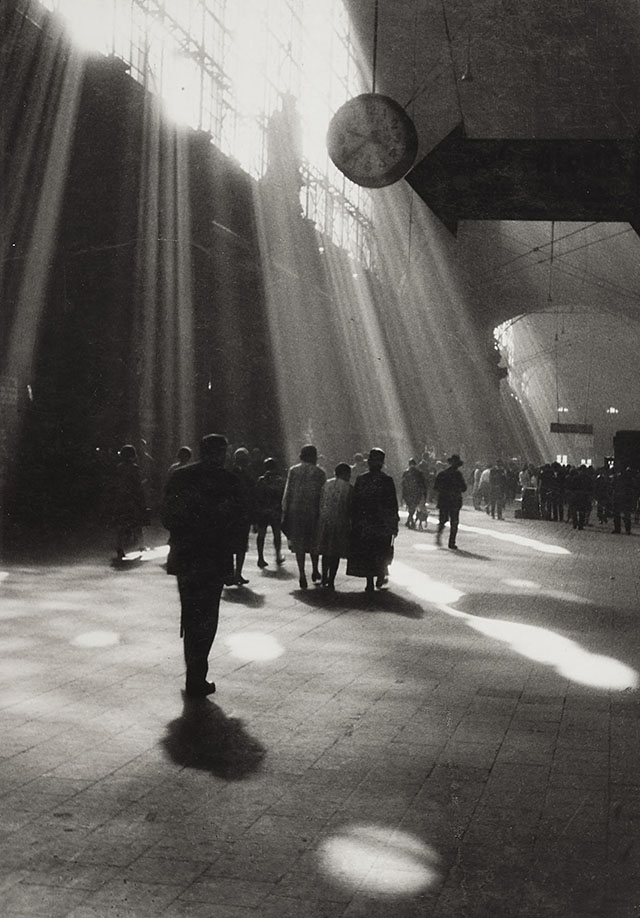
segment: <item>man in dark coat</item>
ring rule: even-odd
[[[233,550],[237,540],[236,530],[241,514],[241,498],[237,478],[224,468],[227,445],[226,437],[209,433],[200,443],[201,460],[173,471],[166,485],[162,510],[162,522],[170,532],[167,572],[176,575],[181,604],[181,636],[184,640],[187,695],[203,697],[215,692],[215,683],[207,681],[208,657],[217,630],[220,600],[224,582],[233,574]]]
[[[459,514],[462,504],[462,495],[467,486],[463,476],[459,470],[463,463],[459,455],[454,454],[447,459],[448,467],[439,472],[434,483],[434,488],[438,493],[439,522],[436,537],[437,545],[441,544],[442,533],[447,522],[450,522],[450,530],[448,548],[457,549],[456,540],[459,522]]]

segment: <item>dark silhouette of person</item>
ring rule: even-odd
[[[606,467],[602,467],[597,470],[594,485],[594,498],[596,502],[596,507],[597,517],[600,524],[607,524],[611,511],[611,471]]]
[[[257,566],[263,568],[269,566],[264,557],[264,548],[267,529],[271,527],[277,564],[282,564],[285,559],[281,552],[281,514],[282,500],[285,484],[285,478],[278,470],[278,464],[274,458],[270,457],[263,462],[264,474],[258,478],[256,485],[254,517],[257,529],[257,551],[258,555]]]
[[[282,531],[287,537],[290,549],[295,553],[299,572],[299,584],[301,589],[306,589],[308,585],[305,570],[305,555],[310,554],[312,566],[312,579],[314,583],[321,580],[318,547],[317,543],[320,493],[327,476],[317,464],[318,457],[316,447],[312,445],[305,445],[300,452],[300,462],[289,469],[282,501]]]
[[[631,517],[635,504],[635,476],[632,468],[625,468],[614,475],[612,483],[612,512],[614,529],[613,534],[620,534],[623,520],[626,534],[631,534]]]
[[[150,524],[149,511],[140,469],[137,460],[137,450],[132,444],[126,444],[119,451],[119,461],[116,467],[110,495],[110,512],[116,535],[116,556],[121,562],[131,552],[141,553],[144,549],[143,527]]]
[[[416,529],[415,513],[419,505],[426,500],[427,492],[427,484],[423,474],[417,466],[417,462],[415,458],[410,458],[407,469],[402,473],[401,490],[402,499],[407,507],[408,515],[406,523],[406,527]]]
[[[467,486],[463,476],[459,469],[463,463],[459,455],[454,454],[447,459],[448,467],[440,471],[436,477],[433,488],[438,492],[437,506],[439,511],[439,521],[436,536],[436,543],[440,546],[443,531],[447,522],[451,523],[448,544],[449,549],[457,549],[456,540],[459,523],[459,515],[463,499],[462,495],[466,491]]]
[[[255,483],[249,470],[250,462],[250,454],[246,448],[240,447],[234,451],[234,464],[231,470],[238,480],[241,502],[241,507],[236,534],[237,538],[234,547],[234,572],[225,585],[234,585],[242,586],[248,583],[248,579],[244,578],[242,572],[248,546],[249,536],[254,510]]]
[[[186,670],[186,694],[193,697],[202,697],[215,692],[215,683],[207,681],[209,653],[217,631],[220,600],[224,583],[233,571],[233,546],[236,542],[238,523],[242,510],[242,500],[237,477],[224,468],[227,445],[227,438],[218,434],[208,434],[200,442],[200,460],[176,470],[167,481],[161,515],[163,525],[170,531],[167,573],[177,576],[181,608],[180,634],[183,639]]]
[[[572,498],[571,505],[572,514],[570,517],[573,527],[579,530],[583,530],[588,521],[588,518],[592,508],[592,504],[594,489],[593,477],[589,470],[586,466],[582,465],[575,473],[569,486]]]
[[[492,518],[503,519],[504,508],[507,494],[507,476],[502,459],[497,459],[494,465],[490,468],[489,477],[489,511]]]
[[[376,587],[380,590],[386,581],[388,568],[393,556],[393,539],[397,535],[399,519],[397,495],[393,478],[382,471],[386,456],[383,450],[375,448],[370,451],[368,461],[369,471],[356,479],[353,488],[351,511],[352,520],[350,549],[347,566],[347,575],[366,578],[365,590],[370,593]]]

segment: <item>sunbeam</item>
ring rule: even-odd
[[[638,672],[614,658],[588,651],[576,642],[545,628],[521,623],[483,617],[456,610],[453,606],[463,598],[464,593],[449,585],[438,581],[402,562],[394,561],[391,570],[391,580],[401,586],[418,599],[432,604],[446,614],[463,621],[471,628],[497,641],[503,642],[519,655],[551,667],[558,673],[573,682],[599,689],[620,692],[635,688],[639,685]]]

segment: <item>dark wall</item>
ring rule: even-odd
[[[194,332],[192,339],[194,440],[213,429],[225,432],[233,443],[261,447],[272,454],[282,450],[272,365],[266,332],[259,249],[256,238],[252,180],[211,145],[209,138],[192,130],[179,132],[161,118],[145,90],[129,76],[120,60],[89,60],[78,76],[82,83],[56,234],[46,269],[44,294],[29,376],[18,380],[17,424],[11,426],[12,442],[4,441],[5,516],[22,524],[70,527],[79,520],[100,519],[102,486],[119,445],[131,441],[150,456],[145,469],[155,503],[177,446],[162,421],[141,426],[139,404],[142,369],[140,314],[154,298],[157,317],[174,307],[191,309]],[[35,128],[34,108],[62,104],[45,81],[66,68],[71,50],[46,16],[37,25],[16,13],[14,19],[5,13],[5,41],[2,48],[3,178],[21,175],[28,155],[28,182],[5,182],[5,205],[21,217],[13,222],[11,238],[3,238],[3,344],[19,319],[21,292],[27,275],[35,221],[55,132]],[[186,208],[190,302],[177,304],[166,266],[174,245],[169,208]],[[156,220],[149,219],[149,145],[152,134],[156,140]],[[158,400],[168,401],[160,347],[151,386]],[[157,264],[152,278],[141,269],[142,259],[153,247]],[[178,198],[176,154],[185,178],[186,198]],[[180,410],[180,405],[164,405],[158,417]],[[170,335],[158,318],[154,334]],[[6,350],[1,371],[7,373]]]

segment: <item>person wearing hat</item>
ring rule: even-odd
[[[459,455],[454,454],[447,459],[448,467],[440,471],[436,477],[434,487],[438,494],[437,505],[439,512],[439,521],[436,536],[436,543],[440,546],[444,527],[448,521],[450,525],[450,529],[448,545],[449,549],[457,549],[456,540],[459,522],[459,515],[463,500],[462,496],[467,488],[463,475],[459,470],[463,463]]]
[[[167,480],[161,514],[162,523],[170,531],[167,573],[176,576],[181,606],[181,624],[180,635],[183,639],[186,670],[186,695],[193,697],[203,697],[216,691],[215,683],[207,681],[208,656],[217,631],[220,600],[224,583],[233,573],[233,550],[238,540],[238,522],[242,517],[242,498],[236,476],[224,468],[228,443],[225,436],[210,433],[200,441],[200,461],[176,469]]]
[[[376,588],[381,589],[386,580],[388,566],[393,558],[393,539],[397,535],[399,519],[397,495],[393,479],[382,471],[386,454],[380,449],[375,448],[370,451],[368,461],[369,471],[356,479],[353,489],[351,509],[352,522],[350,548],[347,566],[347,575],[366,578],[365,590],[371,593]]]

